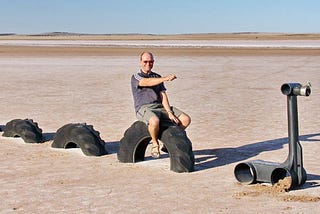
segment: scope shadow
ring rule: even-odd
[[[198,150],[194,151],[195,159],[195,167],[197,171],[204,170],[212,168],[226,165],[238,162],[243,161],[256,156],[262,152],[277,150],[283,148],[285,144],[288,144],[288,137],[284,138],[281,138],[259,142],[232,148],[224,148],[210,149]],[[300,141],[309,142],[320,142],[320,133],[312,134],[302,135],[298,136]],[[280,160],[281,163],[285,160]]]

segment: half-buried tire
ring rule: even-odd
[[[145,123],[138,121],[136,121],[125,131],[124,136],[120,141],[119,152],[118,150],[117,156],[119,161],[125,163],[133,163],[139,161],[143,161],[145,156],[145,152],[148,145],[151,139]]]
[[[37,123],[35,122],[31,119],[16,119],[9,121],[5,126],[3,132],[4,130],[3,136],[8,137],[20,137],[27,143],[43,143],[44,139],[43,141],[42,129],[39,128]]]
[[[195,161],[191,142],[188,138],[185,131],[180,128],[181,127],[175,126],[170,126],[161,133],[160,140],[163,142],[167,149],[170,157],[170,170],[180,173],[183,172],[190,172],[194,171],[194,167]]]
[[[71,148],[75,148],[80,147],[83,153],[88,156],[100,156],[108,154],[107,150],[105,148],[105,143],[100,137],[100,133],[94,129],[92,125],[88,125],[84,123],[71,123],[65,125],[58,129],[51,147],[56,148],[65,148],[63,149]]]
[[[179,127],[174,125],[170,126],[160,126],[159,138],[164,144],[168,150],[170,158],[170,170],[180,173],[183,172],[190,172],[194,171],[194,155],[192,149],[192,145],[190,141],[186,135],[186,132]],[[136,121],[125,131],[124,136],[120,141],[119,151],[117,155],[119,162],[129,163],[133,163],[139,161],[143,161],[145,156],[145,152],[148,145],[151,139],[146,124],[140,121]]]

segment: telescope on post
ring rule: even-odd
[[[303,167],[302,147],[299,141],[298,122],[297,96],[309,96],[311,93],[311,84],[309,83],[302,85],[299,83],[286,83],[281,86],[281,92],[287,96],[287,105],[288,125],[289,153],[287,159],[282,163],[269,162],[261,160],[256,160],[237,164],[234,170],[234,174],[236,178],[240,183],[249,184],[266,182],[272,184],[278,183],[281,179],[289,178],[291,183],[287,185],[287,190],[293,189],[304,184],[307,178],[306,170]]]

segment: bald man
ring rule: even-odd
[[[168,81],[172,81],[177,78],[175,74],[170,74],[164,77],[152,71],[154,63],[154,57],[152,53],[148,52],[143,52],[140,56],[140,71],[132,76],[131,80],[131,84],[134,101],[134,105],[137,119],[147,124],[148,130],[152,139],[152,145],[151,156],[154,158],[160,158],[160,148],[158,138],[158,134],[160,125],[160,121],[165,120],[170,120],[184,129],[188,127],[191,122],[191,119],[188,115],[177,108],[169,105],[169,101],[164,82]],[[161,150],[166,151],[165,146]]]

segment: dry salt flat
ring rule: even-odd
[[[320,40],[292,40],[288,39],[284,40],[189,40],[191,39],[183,40],[105,40],[101,41],[93,40],[37,40],[28,40],[0,40],[0,45],[5,45],[32,46],[59,47],[63,46],[74,47],[118,47],[137,48],[146,47],[144,48],[153,47],[176,47],[181,48],[185,47],[202,48],[259,48],[301,48],[320,49]]]
[[[10,138],[0,137],[0,195],[2,199],[0,213],[176,213],[232,213],[236,211],[242,213],[315,213],[319,208],[320,184],[320,171],[317,155],[320,151],[320,137],[319,94],[320,76],[318,72],[320,59],[320,55],[279,55],[275,54],[265,55],[198,55],[185,53],[182,48],[179,53],[166,53],[153,48],[156,58],[155,71],[164,74],[174,73],[179,77],[175,81],[166,83],[171,104],[180,108],[191,115],[192,123],[186,132],[192,143],[195,156],[195,173],[175,173],[169,170],[169,157],[164,153],[161,159],[155,160],[151,158],[147,149],[145,161],[134,164],[119,163],[116,156],[119,143],[125,130],[135,121],[130,84],[130,76],[139,69],[138,56],[142,49],[137,49],[135,54],[131,49],[127,54],[50,56],[31,54],[15,56],[2,54],[0,58],[0,74],[1,78],[0,91],[0,125],[4,126],[9,121],[16,118],[31,118],[39,124],[48,140],[42,144],[26,144],[19,138]],[[238,183],[233,174],[234,167],[240,162],[259,159],[283,163],[288,153],[287,136],[288,138],[286,97],[281,94],[280,88],[283,83],[290,82],[305,83],[309,81],[312,85],[312,94],[308,97],[298,97],[300,143],[303,148],[304,166],[308,175],[307,181],[301,188],[288,192],[273,193],[258,185],[245,186]],[[94,126],[100,133],[110,154],[100,157],[92,157],[84,156],[80,149],[64,150],[50,148],[54,134],[62,125],[74,122],[85,122]]]

